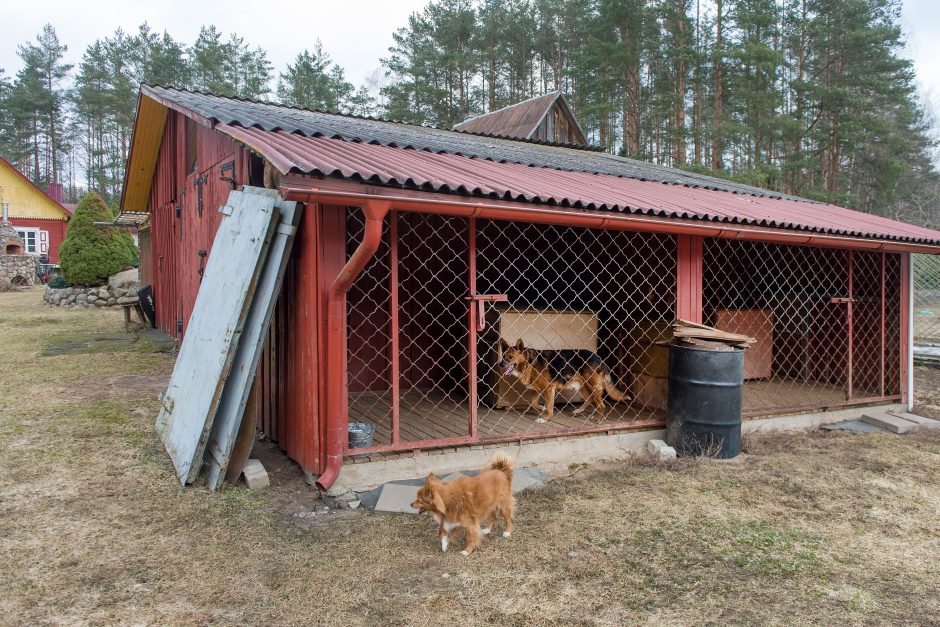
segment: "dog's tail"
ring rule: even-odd
[[[502,472],[506,475],[507,479],[511,482],[515,465],[515,460],[504,454],[500,453],[495,455],[491,461],[484,467],[484,470],[497,470]]]
[[[633,397],[628,392],[624,392],[618,389],[614,384],[609,374],[604,374],[604,388],[607,394],[615,401],[629,400]]]

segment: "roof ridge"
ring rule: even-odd
[[[484,137],[544,146],[559,147],[596,152],[605,152],[602,147],[561,142],[550,142],[542,140],[515,137],[495,134],[464,131],[427,124],[418,124],[402,120],[319,109],[314,109],[301,107],[259,99],[246,98],[238,96],[218,94],[204,91],[154,84],[142,83],[140,88],[157,88],[181,93],[198,95],[244,103],[275,107],[295,111],[305,112],[398,125],[480,137]]]

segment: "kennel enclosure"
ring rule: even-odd
[[[910,254],[940,251],[940,233],[874,216],[575,147],[481,136],[145,86],[142,90],[122,211],[149,213],[141,266],[154,288],[158,325],[172,335],[183,335],[217,222],[215,208],[233,186],[249,184],[275,187],[283,198],[307,204],[255,384],[253,409],[260,428],[328,488],[344,465],[400,455],[445,453],[458,447],[656,428],[663,424],[668,381],[665,342],[676,317],[757,338],[745,359],[744,412],[748,418],[910,400]],[[579,413],[581,393],[559,398],[553,416],[539,423],[544,399],[534,398],[500,370],[501,340],[537,351],[584,350],[597,354],[622,400],[605,395],[606,412]],[[375,424],[373,446],[349,448],[346,430],[350,422]]]

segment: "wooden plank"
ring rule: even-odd
[[[248,314],[238,344],[232,368],[224,385],[207,445],[205,462],[207,466],[208,488],[214,491],[225,477],[225,473],[246,406],[275,308],[292,247],[296,230],[300,222],[303,206],[294,202],[280,200],[274,191],[245,187],[244,192],[262,194],[270,199],[270,194],[275,194],[275,206],[279,216],[279,222],[268,249],[267,258],[263,265],[257,287],[250,301]]]
[[[205,446],[220,399],[223,385],[229,373],[266,250],[272,234],[277,211],[272,198],[234,190],[220,211],[222,215],[183,343],[167,391],[162,398],[162,407],[156,422],[156,428],[172,460],[180,482],[185,485],[195,479],[201,466]]]
[[[257,414],[258,405],[257,400],[260,387],[260,377],[256,377],[252,384],[250,393],[243,417],[227,467],[225,477],[226,482],[235,484],[250,456],[255,440],[258,419]]]

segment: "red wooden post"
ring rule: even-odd
[[[911,409],[913,401],[913,373],[911,367],[912,312],[912,292],[911,288],[912,274],[912,257],[910,252],[901,253],[901,264],[900,315],[901,319],[900,348],[901,361],[900,368],[900,380],[902,401]]]
[[[847,397],[848,401],[853,399],[853,338],[854,333],[853,318],[854,291],[853,278],[853,263],[854,257],[853,252],[850,248],[847,255],[848,275],[848,294],[847,309],[848,343],[847,378],[848,391]]]
[[[469,311],[468,318],[468,392],[469,414],[469,434],[472,438],[476,438],[478,434],[477,414],[478,404],[477,375],[477,337],[479,305],[473,300],[468,300]],[[470,218],[468,222],[468,286],[470,297],[476,295],[476,218]]]
[[[676,308],[676,318],[698,323],[703,323],[702,300],[702,278],[704,237],[691,235],[677,235]]]
[[[391,211],[389,216],[390,224],[390,349],[390,371],[389,375],[391,388],[391,444],[398,444],[400,437],[400,367],[399,360],[400,356],[399,337],[399,297],[398,290],[399,284],[398,269],[398,211]]]
[[[881,359],[880,382],[880,396],[885,397],[885,359],[886,337],[886,315],[885,311],[886,305],[885,301],[886,289],[886,257],[887,253],[882,252],[881,257],[881,295],[880,299],[881,313]]]

